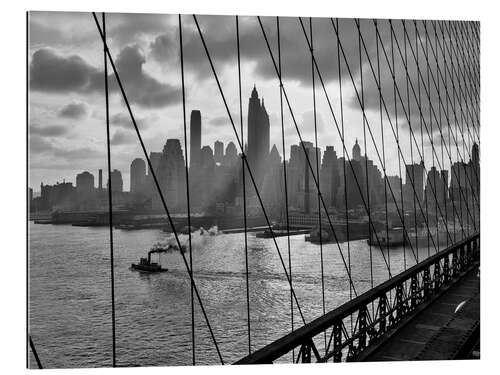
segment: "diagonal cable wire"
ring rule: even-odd
[[[249,355],[251,352],[251,336],[250,313],[249,277],[248,248],[247,216],[246,197],[246,177],[244,160],[242,158],[242,166],[241,164],[242,173],[243,206],[244,230],[245,265],[246,292],[247,312],[247,324],[248,346]],[[243,117],[242,104],[241,73],[240,45],[239,24],[239,19],[237,15],[236,18],[237,51],[238,65],[238,78],[239,100],[240,128],[241,140],[244,145]]]
[[[108,75],[108,67],[106,49],[104,48],[103,56],[104,58],[105,104],[106,122],[106,133],[107,155],[108,179],[108,184],[107,188],[108,192],[109,227],[110,243],[110,254],[111,298],[112,335],[112,366],[116,368],[116,339],[115,316],[115,294],[114,271],[114,254],[113,231],[113,220],[112,197],[111,161],[110,138],[109,113],[109,98]],[[102,16],[102,29],[103,39],[106,40],[106,29],[105,14],[103,11]]]
[[[189,260],[189,266],[192,271],[193,269],[193,257],[192,246],[191,223],[190,189],[189,178],[187,138],[186,104],[185,95],[184,63],[182,31],[182,23],[181,16],[179,13],[178,17],[179,39],[180,52],[181,72],[182,96],[183,122],[184,140],[185,162],[186,195],[187,208],[188,230]],[[191,281],[190,289],[191,291],[190,297],[191,309],[191,330],[192,352],[192,364],[196,365],[195,346],[195,322],[194,315],[195,317],[194,304],[194,294],[193,281]]]
[[[287,280],[290,285],[290,278],[280,250],[276,240],[272,226],[260,194],[254,177],[244,151],[243,145],[237,131],[223,91],[209,51],[207,46],[196,16],[193,13],[193,17],[208,60],[209,62],[222,99],[231,124],[238,144],[242,153],[242,158],[245,162],[246,167],[249,173],[249,176],[256,193],[258,200],[263,212],[268,228],[270,232]],[[298,309],[304,324],[306,323],[302,310],[295,292],[293,288],[291,288]]]
[[[219,358],[222,365],[224,362],[212,329],[210,322],[197,287],[192,275],[192,271],[182,250],[182,246],[165,199],[155,172],[146,150],[146,148],[134,116],[123,85],[103,34],[101,26],[98,21],[95,12],[92,12],[93,17],[97,28],[104,45],[105,50],[112,68],[121,93],[140,143],[142,149],[148,164],[148,167],[151,172],[156,187],[173,233],[175,238],[176,243],[193,286],[194,291],[201,309]]]

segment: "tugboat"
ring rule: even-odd
[[[146,272],[165,272],[169,269],[162,267],[159,263],[151,261],[151,254],[156,253],[160,254],[161,253],[166,253],[173,250],[175,248],[171,245],[165,247],[158,246],[154,247],[148,252],[148,258],[141,257],[139,264],[131,264],[131,269]]]

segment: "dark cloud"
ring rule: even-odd
[[[88,112],[88,106],[86,103],[80,102],[74,102],[68,104],[62,108],[61,109],[58,114],[61,117],[75,119],[81,119],[87,116]]]
[[[41,48],[33,53],[30,68],[30,90],[56,93],[67,92],[83,92],[87,91],[91,88],[96,77],[99,73],[97,69],[89,64],[78,55],[63,56],[58,54],[55,50],[47,48]]]
[[[30,124],[29,131],[31,136],[49,136],[54,137],[61,136],[66,134],[70,131],[69,130],[68,126],[56,125],[41,126],[38,124]]]
[[[43,48],[34,52],[30,66],[30,88],[37,91],[57,93],[75,92],[84,93],[96,92],[102,93],[104,89],[103,84],[103,73],[99,71],[77,55],[63,56],[51,49]],[[177,103],[180,99],[180,88],[159,81],[143,70],[143,66],[146,60],[142,52],[138,46],[126,46],[118,54],[115,61],[116,66],[129,101],[146,108],[158,108],[167,106]],[[113,93],[119,91],[114,75],[110,75],[110,89]]]
[[[280,21],[281,55],[283,76],[286,81],[293,80],[307,86],[311,85],[311,57],[303,31],[298,18],[282,17]],[[211,55],[218,71],[228,66],[235,66],[237,59],[235,20],[232,16],[198,16],[199,24]],[[240,17],[240,36],[241,56],[244,61],[255,63],[255,73],[261,78],[267,79],[276,78],[276,73],[260,27],[256,17]],[[336,52],[336,36],[329,18],[314,18],[313,25],[315,55],[326,83],[339,79]],[[186,67],[201,79],[211,78],[212,74],[197,30],[192,17],[184,16],[183,21],[184,55]],[[150,44],[151,54],[156,60],[174,62],[179,60],[179,43],[176,28],[172,28],[159,36]],[[339,20],[340,37],[344,46],[345,53],[350,56],[357,52],[357,29],[352,20]],[[261,17],[276,63],[278,58],[276,19],[272,17]],[[306,32],[310,33],[308,19],[303,19]],[[354,66],[351,70],[355,73],[358,69]],[[347,71],[342,71],[342,75],[347,75]]]
[[[126,46],[120,52],[116,58],[116,66],[121,79],[130,100],[144,107],[151,108],[156,108],[163,107],[177,103],[180,99],[180,89],[169,84],[160,82],[142,70],[146,60],[144,55],[138,46]]]

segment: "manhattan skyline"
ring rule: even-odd
[[[74,176],[84,170],[98,171],[106,165],[104,106],[102,102],[102,53],[90,13],[68,13],[30,12],[30,35],[29,67],[30,79],[30,114],[29,131],[30,153],[30,186],[37,187],[42,182],[52,184],[63,179],[74,181]],[[117,66],[122,75],[125,86],[138,86],[141,93],[130,98],[148,152],[161,149],[167,138],[183,139],[183,135],[176,19],[172,15],[112,14],[108,16],[110,50],[117,58]],[[200,45],[190,17],[184,16],[187,112],[197,108],[203,115],[202,145],[212,145],[217,141],[237,143],[208,64],[200,53]],[[260,97],[264,98],[270,125],[270,148],[275,143],[282,158],[279,83],[272,71],[272,62],[262,42],[257,21],[251,17],[241,17],[243,127],[246,135],[248,122],[246,100],[255,84],[258,88]],[[282,18],[280,22],[287,32],[283,38],[283,81],[294,109],[294,116],[305,141],[314,141],[314,118],[312,104],[309,51],[296,18]],[[235,125],[239,130],[239,112],[235,44],[232,38],[235,20],[229,16],[201,16],[200,24],[206,35],[208,44],[214,52],[214,62],[224,88]],[[122,170],[125,190],[129,189],[129,163],[137,156],[142,157],[136,135],[112,78],[110,111],[112,151],[112,168]],[[336,53],[327,19],[314,18],[315,44],[319,54],[318,61],[325,69],[326,88],[332,100],[335,115],[340,123],[338,73],[335,68]],[[343,111],[346,145],[352,145],[357,138],[363,147],[363,119],[345,64],[341,63]],[[341,141],[322,91],[316,86],[318,145],[323,151],[330,144],[341,154]],[[369,66],[364,55],[363,67],[367,108],[366,114],[378,143],[380,138],[378,105],[369,76]],[[360,74],[357,52],[357,40],[354,36],[352,22],[340,20],[339,31],[356,81]],[[300,142],[286,104],[283,111],[286,149]],[[398,174],[397,151],[395,147],[386,149],[388,175]],[[409,147],[408,126],[398,105],[402,148],[406,154]],[[276,47],[274,17],[263,17],[263,23],[270,36],[272,48]],[[425,165],[432,166],[429,140],[424,139]],[[396,58],[398,80],[404,77],[402,60]],[[375,155],[376,151],[369,137],[366,141],[368,155]],[[384,116],[386,137],[391,138],[388,119]],[[388,72],[382,72],[382,83],[391,83]],[[370,53],[374,51],[375,40],[367,41]],[[388,41],[388,30],[381,29],[381,37]],[[367,29],[374,27],[366,19],[361,26]],[[69,79],[64,79],[59,72],[67,72]],[[444,169],[449,169],[448,161],[444,160]],[[387,93],[389,109],[392,101]]]

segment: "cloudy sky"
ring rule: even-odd
[[[375,26],[372,20],[361,20],[362,42],[353,19],[339,20],[339,33],[342,47],[340,81],[338,71],[336,34],[329,18],[314,18],[312,22],[314,53],[332,106],[333,116],[316,73],[317,126],[319,146],[333,145],[340,157],[342,148],[334,117],[340,126],[340,82],[342,87],[342,104],[346,141],[349,151],[357,138],[363,148],[364,139],[362,111],[358,98],[362,92],[368,121],[378,148],[381,153],[381,129],[385,136],[387,168],[392,175],[398,172],[397,151],[391,126],[396,127],[396,111],[400,139],[406,162],[410,162],[410,135],[407,118],[411,120],[418,143],[421,148],[419,108],[416,92],[419,83],[422,97],[427,99],[425,87],[430,95],[433,109],[422,99],[421,105],[426,124],[438,143],[441,138],[438,130],[439,96],[446,97],[442,67],[444,58],[434,37],[434,24],[427,23],[429,36],[427,51],[430,60],[429,81],[417,83],[416,54],[421,66],[425,66],[426,33],[422,22],[417,23],[418,34],[412,21],[407,22],[407,49],[408,69],[413,80],[407,88],[403,62],[405,35],[400,21],[394,21],[396,38],[393,42],[395,73],[399,91],[395,104],[391,72],[387,60],[392,64],[390,29],[387,20],[378,23],[382,44],[378,42],[381,82],[385,106],[382,111],[382,129],[377,84],[377,48]],[[30,185],[37,191],[41,182],[52,184],[63,180],[74,182],[77,173],[87,170],[97,176],[97,169],[106,167],[106,143],[103,47],[91,13],[31,12],[29,19],[29,99]],[[179,138],[183,143],[183,128],[178,19],[176,15],[130,14],[108,13],[106,17],[108,44],[148,151],[160,151],[168,138]],[[202,114],[202,144],[213,146],[214,140],[237,143],[192,16],[184,15],[182,19],[185,69],[187,119],[191,110],[200,109]],[[256,17],[240,17],[243,118],[245,126],[248,101],[254,83],[265,104],[271,120],[271,145],[276,144],[281,154],[281,133],[279,84],[272,61]],[[283,81],[295,119],[304,140],[314,141],[314,128],[311,55],[298,18],[280,18]],[[239,130],[239,105],[235,18],[227,16],[199,16],[198,20],[212,57],[235,124]],[[132,160],[143,155],[110,66],[108,66],[110,78],[110,111],[112,154],[112,167],[122,170],[125,189],[129,187],[129,167]],[[448,121],[454,128],[456,121],[466,131],[465,124],[473,124],[472,110],[445,115],[446,100],[441,100],[441,126],[447,141]],[[298,143],[298,137],[289,109],[284,103],[285,140],[288,154],[290,145]],[[277,60],[276,18],[263,17],[262,21],[274,55]],[[453,44],[456,40],[453,31],[448,35],[446,25],[443,30],[437,25],[438,41]],[[424,127],[423,149],[427,167],[432,165],[430,142]],[[367,128],[367,155],[381,166]],[[466,108],[467,97],[457,95],[456,102]],[[456,67],[468,68],[466,62],[455,57]],[[447,77],[448,83],[460,83],[458,77]],[[309,19],[303,19],[305,28],[309,34]],[[462,140],[459,128],[455,136]],[[469,138],[465,131],[466,145]]]

